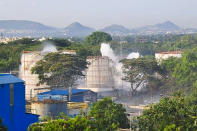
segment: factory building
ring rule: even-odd
[[[112,91],[114,86],[114,79],[112,74],[113,72],[113,66],[112,60],[109,59],[109,57],[103,56],[89,56],[87,59],[88,64],[89,62],[88,68],[86,72],[86,88],[89,89],[94,90],[92,91],[99,92]]]
[[[165,60],[171,57],[175,57],[180,58],[182,56],[182,52],[180,51],[167,51],[169,52],[165,52],[155,53],[155,57],[156,59],[159,63],[163,60]]]
[[[10,74],[0,74],[0,101],[1,105],[0,112],[0,116],[2,120],[4,125],[8,128],[8,131],[26,131],[29,125],[33,123],[38,121],[38,115],[30,114],[31,113],[26,113],[25,104],[25,88],[24,81]]]
[[[61,112],[65,114],[70,116],[74,116],[80,113],[80,110],[83,109],[87,110],[88,109],[88,105],[90,105],[97,100],[97,93],[93,92],[89,90],[77,89],[72,89],[72,93],[71,100],[72,101],[68,102],[68,97],[69,93],[68,89],[57,89],[51,91],[40,93],[37,95],[37,99],[31,102],[31,109],[33,109],[32,111],[37,114],[41,116],[39,117],[44,117],[49,116],[54,117],[58,116]]]

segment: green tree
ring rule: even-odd
[[[197,127],[196,121],[197,123],[197,117],[196,117],[194,112],[191,110],[191,106],[187,106],[189,105],[187,104],[184,96],[180,93],[176,93],[176,94],[170,97],[165,97],[161,99],[159,103],[150,106],[150,109],[143,111],[143,113],[138,119],[139,130],[142,131],[173,131],[175,130],[180,131],[184,130],[185,131],[196,131]]]
[[[122,79],[130,83],[131,87],[131,93],[134,95],[139,87],[145,87],[143,86],[154,88],[154,87],[157,88],[161,83],[161,79],[162,81],[163,76],[162,76],[164,72],[163,71],[157,63],[155,59],[151,57],[140,57],[142,58],[134,59],[126,59],[121,61],[123,64],[123,70],[124,76]]]
[[[173,79],[175,83],[179,88],[182,87],[182,89],[187,90],[187,91],[192,89],[193,88],[197,87],[197,53],[197,48],[194,48],[194,49],[186,51],[183,53],[181,58],[169,58],[168,60],[164,60],[161,65],[162,68],[168,72],[169,76],[168,75],[169,80],[172,79]]]
[[[76,80],[81,77],[84,76],[83,71],[85,70],[86,66],[86,60],[82,58],[77,55],[72,55],[56,53],[49,53],[41,60],[36,63],[36,64],[32,69],[32,73],[37,74],[38,74],[39,79],[40,81],[39,83],[41,84],[46,83],[47,85],[60,87],[62,86],[67,88],[72,87],[76,84]]]
[[[97,45],[102,43],[103,42],[110,42],[112,39],[112,37],[108,34],[104,32],[93,32],[92,34],[86,37],[86,42],[90,44],[91,45]]]
[[[197,117],[197,88],[194,88],[190,94],[190,95],[187,96],[187,103],[188,103],[188,106],[191,106],[192,109],[195,114],[195,116]],[[197,118],[196,118],[197,119]]]
[[[96,119],[95,120],[96,127],[98,131],[113,131],[117,129],[118,127],[121,128],[129,128],[128,119],[125,113],[127,111],[123,108],[122,104],[117,104],[113,102],[110,98],[104,98],[104,99],[97,102],[93,104],[93,105],[90,110],[89,116],[94,118],[92,119]]]
[[[197,77],[196,79],[197,73],[197,48],[194,49],[184,53],[182,56],[182,57],[179,63],[177,63],[174,69],[174,71],[172,75],[172,76],[176,78],[177,82],[181,85],[187,87],[194,87],[197,82]]]
[[[38,50],[41,44],[40,42],[36,41],[32,41],[32,39],[29,39],[25,38],[23,39],[14,41],[9,43],[5,45],[0,45],[0,72],[7,73],[13,70],[18,70],[19,68],[21,55],[23,50]]]
[[[56,39],[47,40],[50,42],[51,42],[58,47],[67,47],[72,45],[72,42],[71,42],[66,39],[54,38]],[[46,42],[47,42],[47,41],[46,40]]]
[[[28,131],[94,131],[94,130],[96,131],[94,127],[92,127],[90,123],[91,123],[91,120],[89,120],[85,117],[81,116],[77,116],[74,118],[59,119],[55,120],[50,120],[46,122],[42,123],[38,123],[31,125],[28,129]]]

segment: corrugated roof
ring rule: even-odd
[[[4,84],[15,83],[23,83],[24,81],[18,78],[17,77],[10,74],[0,74],[0,84]]]
[[[66,89],[62,90],[58,89],[60,90],[54,90],[46,92],[40,93],[37,95],[69,95],[69,90],[68,89],[64,90]],[[73,95],[76,94],[88,91],[90,90],[82,89],[72,89],[72,93]]]

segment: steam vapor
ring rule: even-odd
[[[56,46],[51,42],[44,42],[43,44],[43,48],[42,53],[53,52],[57,52]]]

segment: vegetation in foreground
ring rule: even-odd
[[[179,93],[175,95],[162,98],[158,104],[151,105],[150,109],[144,111],[142,115],[137,120],[137,124],[134,124],[134,127],[138,127],[140,131],[152,131],[157,130],[172,131],[176,130],[179,131],[186,130],[190,131],[196,130],[197,102],[197,64],[196,66],[197,60],[197,35],[171,35],[169,36],[142,36],[133,38],[129,36],[121,39],[121,40],[126,40],[129,42],[122,46],[124,54],[125,55],[131,52],[138,52],[144,56],[147,55],[154,55],[155,52],[173,50],[181,50],[184,52],[182,58],[171,58],[162,62],[160,65],[155,64],[155,59],[150,57],[144,57],[123,62],[125,70],[125,80],[131,83],[131,89],[137,74],[141,73],[143,77],[138,77],[142,83],[147,80],[149,85],[145,87],[150,88],[155,87],[155,89],[164,90],[167,92],[173,92],[181,89],[184,93],[182,94]],[[39,123],[31,126],[30,130],[38,131],[45,130],[95,130],[108,131],[115,130],[119,127],[125,129],[128,125],[128,120],[125,115],[125,109],[120,107],[121,105],[114,104],[111,100],[106,100],[103,102],[94,104],[89,114],[84,116],[79,116],[75,118],[63,118],[41,124]],[[117,54],[120,50],[120,44],[117,38],[113,38],[113,42],[107,34],[102,34],[98,33],[91,35],[84,41],[71,42],[65,39],[57,39],[49,40],[56,45],[58,50],[73,49],[77,51],[77,55],[81,57],[85,60],[86,57],[90,55],[100,55],[100,42],[110,42],[110,44]],[[0,72],[8,72],[12,70],[18,70],[20,62],[20,57],[23,50],[42,50],[42,43],[34,40],[25,38],[17,41],[11,42],[6,45],[0,45]],[[132,65],[134,72],[129,72],[128,70]],[[143,42],[138,41],[138,38],[146,40]],[[155,73],[162,77],[155,77]],[[5,129],[3,125],[1,128]],[[165,94],[169,96],[169,93]]]
[[[179,92],[175,93],[172,95],[163,97],[160,102],[156,104],[150,105],[148,109],[144,110],[142,115],[136,118],[136,122],[132,121],[131,120],[132,130],[147,131],[197,131],[197,89],[192,94],[187,96],[183,95],[183,93]],[[70,118],[65,116],[64,115],[55,120],[49,120],[45,122],[41,123],[36,123],[29,127],[29,131],[114,131],[119,128],[124,129],[129,129],[129,121],[126,115],[126,111],[121,104],[114,104],[110,98],[106,98],[93,104],[89,114],[83,114],[74,118]]]
[[[121,104],[117,104],[113,102],[110,98],[105,98],[95,103],[94,103],[90,110],[90,113],[86,115],[78,116],[74,118],[70,118],[63,116],[62,118],[62,115],[59,119],[53,120],[49,120],[45,122],[41,123],[36,123],[29,127],[29,131],[113,131],[117,129],[118,128],[128,128],[129,126],[128,122],[129,123],[128,119],[126,115],[126,111]]]
[[[193,94],[193,95],[187,97],[183,95],[183,94],[179,92],[174,94],[174,95],[162,98],[159,103],[158,103],[154,105],[150,105],[150,109],[144,111],[142,115],[138,117],[138,121],[137,126],[138,126],[140,131],[196,131],[197,129],[197,103],[196,104],[197,100],[196,94],[197,96],[197,89]]]

